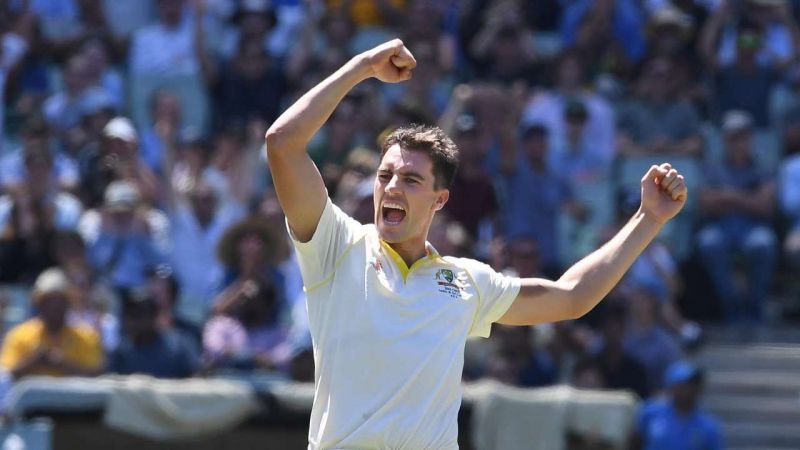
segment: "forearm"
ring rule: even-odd
[[[278,152],[291,151],[304,151],[307,144],[327,120],[341,101],[353,87],[370,76],[369,67],[363,57],[360,55],[353,58],[333,74],[306,93],[282,114],[276,120],[267,132],[267,147]]]
[[[558,281],[569,293],[569,297],[577,316],[585,314],[604,298],[621,279],[628,269],[659,232],[663,224],[648,216],[640,210],[630,220],[615,236],[600,248],[579,261],[563,274]]]

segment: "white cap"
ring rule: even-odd
[[[270,11],[272,6],[270,0],[241,0],[240,7],[243,12],[247,12],[264,13]]]
[[[32,289],[32,299],[36,302],[44,296],[55,293],[69,294],[70,290],[70,283],[64,272],[58,268],[50,268],[41,273],[37,278]]]
[[[729,135],[749,130],[753,128],[754,122],[751,114],[746,111],[740,110],[730,110],[725,113],[722,120],[722,131],[724,135]]]
[[[651,17],[651,22],[655,25],[673,25],[683,29],[690,29],[693,25],[693,18],[676,7],[669,4],[667,4],[654,12]]]
[[[103,135],[106,137],[120,139],[126,142],[135,142],[139,139],[137,133],[131,121],[124,117],[120,116],[112,119],[107,123],[103,130]]]
[[[114,181],[108,185],[104,193],[105,206],[110,209],[119,210],[130,210],[135,208],[141,199],[138,187],[131,183],[126,181]]]

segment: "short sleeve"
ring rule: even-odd
[[[310,290],[316,285],[325,280],[333,273],[339,260],[353,243],[358,241],[363,234],[364,226],[346,214],[328,199],[311,240],[302,243],[296,239],[287,222],[287,227],[297,253],[298,260],[306,290]]]
[[[23,360],[27,357],[29,352],[25,349],[24,342],[24,336],[21,336],[21,328],[17,328],[10,331],[4,340],[0,354],[0,366],[4,369],[10,371],[17,367],[20,363]]]
[[[520,289],[520,279],[516,277],[511,277],[497,272],[488,265],[473,261],[467,267],[476,285],[479,295],[478,306],[469,335],[471,336],[490,337],[491,325],[503,316],[517,297]]]

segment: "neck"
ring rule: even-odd
[[[696,402],[690,401],[683,402],[675,401],[674,400],[673,405],[676,411],[681,415],[685,416],[690,414],[695,411],[696,407],[697,407]]]
[[[65,325],[63,324],[50,324],[44,323],[44,327],[46,334],[52,336],[56,336],[60,334],[65,327]]]
[[[399,243],[387,243],[403,260],[409,268],[415,262],[425,256],[427,253],[424,240],[414,239],[413,239]]]

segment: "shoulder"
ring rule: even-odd
[[[8,333],[5,340],[9,342],[19,340],[26,340],[37,334],[41,331],[42,325],[38,319],[30,319],[13,327]]]
[[[656,399],[645,402],[640,411],[641,416],[646,419],[665,414],[669,411],[670,407],[669,403],[663,399]]]

